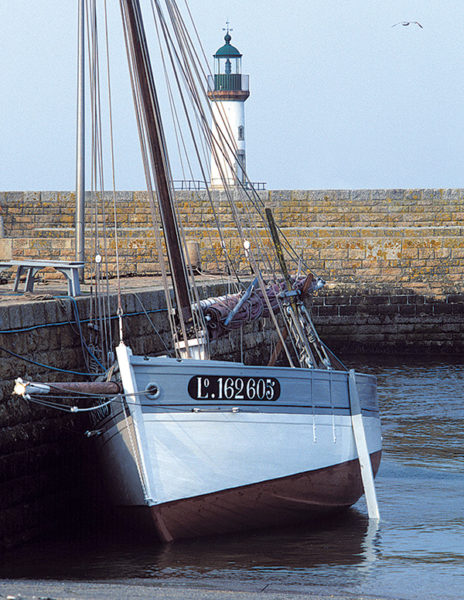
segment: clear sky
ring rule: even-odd
[[[250,75],[251,97],[246,101],[247,165],[251,180],[267,182],[268,189],[427,187],[464,187],[464,0],[234,0],[189,0],[207,54],[211,56],[223,42],[225,20],[231,21],[233,43],[243,54],[243,72]],[[77,0],[1,0],[0,5],[0,136],[0,190],[73,190],[75,185],[75,135]],[[123,50],[117,0],[108,0],[112,32],[112,66],[118,189],[144,189],[144,184]],[[423,28],[416,25],[392,27],[396,22],[419,21]],[[180,177],[174,161],[174,177]]]

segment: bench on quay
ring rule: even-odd
[[[10,260],[6,261],[0,261],[0,271],[10,268],[17,268],[14,285],[14,292],[18,291],[20,282],[20,278],[24,275],[26,275],[24,292],[33,292],[34,283],[37,272],[44,268],[51,267],[65,275],[68,286],[68,295],[73,296],[80,296],[79,270],[83,268],[85,263],[76,261],[31,260]]]

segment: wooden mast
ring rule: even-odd
[[[188,322],[192,316],[184,259],[171,196],[171,188],[169,184],[165,157],[166,153],[166,148],[155,84],[146,39],[139,0],[121,0],[125,13],[128,17],[129,31],[135,58],[134,66],[140,89],[140,95],[146,120],[148,141],[157,188],[158,199],[171,272],[179,312]]]

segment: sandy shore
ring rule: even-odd
[[[332,593],[328,590],[322,592],[305,586],[284,586],[274,583],[265,585],[232,583],[204,586],[196,585],[191,582],[171,584],[162,584],[144,579],[106,582],[8,580],[0,580],[0,599],[5,600],[131,600],[251,600],[257,599],[268,600],[303,599],[318,600],[385,600],[379,596]]]

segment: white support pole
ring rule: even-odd
[[[361,408],[357,388],[355,371],[352,368],[349,373],[349,392],[351,416],[353,430],[360,466],[361,474],[369,517],[371,519],[380,519],[380,517],[376,495],[373,473],[366,438]]]

